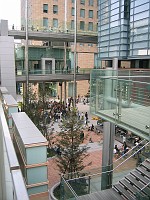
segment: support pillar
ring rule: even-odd
[[[112,68],[115,70],[118,70],[118,58],[113,58]]]
[[[64,105],[66,105],[66,80],[64,83]]]
[[[103,190],[108,189],[112,187],[112,183],[113,171],[112,173],[113,165],[113,155],[114,143],[115,129],[115,125],[109,122],[104,122],[104,128],[103,145],[102,162],[102,175],[101,186],[101,190]]]
[[[139,64],[140,66],[140,64],[139,60],[135,60],[135,68],[140,68]]]

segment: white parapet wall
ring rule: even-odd
[[[12,37],[8,36],[8,21],[6,20],[1,20],[0,23],[0,78],[1,86],[6,87],[10,94],[16,99],[16,84],[15,67],[15,52],[14,37]]]

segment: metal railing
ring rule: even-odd
[[[137,192],[136,194],[136,198],[139,200],[149,200],[149,196],[145,194],[146,193],[144,192],[149,193],[150,187],[150,182],[147,184],[142,188],[141,188],[140,192]]]
[[[34,70],[29,70],[29,75],[42,75],[55,74],[59,74],[64,75],[69,74],[67,75],[71,74],[74,74],[74,69],[71,69],[67,70],[69,69],[59,70],[46,70],[36,69]],[[79,69],[76,73],[77,74],[83,75],[84,74],[90,74],[90,73],[92,69],[86,68],[81,68],[83,69]],[[18,76],[26,75],[26,70],[17,70],[16,73],[17,77]]]
[[[74,30],[73,29],[69,29],[65,30],[64,28],[56,27],[52,27],[36,26],[32,26],[32,25],[30,26],[29,24],[28,31],[38,32],[36,31],[43,32],[58,33],[74,34]],[[97,36],[97,33],[99,32],[95,31],[82,30],[78,30],[78,33],[76,34],[81,35],[86,35]],[[7,28],[10,30],[17,31],[25,31],[25,26],[20,26],[11,25]]]
[[[66,175],[63,175],[63,182],[67,183],[65,184],[68,185],[69,183],[69,188],[71,187],[74,192],[78,197],[84,195],[100,191],[101,189],[101,178],[103,173],[112,173],[113,171],[113,184],[117,182],[130,172],[133,169],[140,164],[139,161],[139,154],[147,147],[149,147],[150,142],[145,143],[146,141],[147,140],[142,140],[138,145],[134,147],[125,154],[123,155],[113,163],[114,168],[112,170],[103,172],[102,171],[102,166],[100,170],[101,172],[99,173],[86,175],[86,172],[84,171],[75,173],[71,173]],[[66,187],[60,191],[64,193],[60,194],[65,197],[65,192],[69,189]],[[69,180],[69,177],[73,177],[71,178]],[[74,197],[76,200],[75,196],[71,196]],[[142,144],[142,148],[141,146]],[[123,162],[122,160],[123,158]],[[120,164],[119,162],[120,160]]]

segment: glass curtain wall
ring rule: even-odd
[[[129,25],[129,0],[120,1],[118,0],[100,0],[99,3],[99,11],[98,18],[99,22],[98,29],[98,36],[99,58],[102,59],[110,59],[116,57],[126,58],[128,54],[128,43],[129,45],[128,37],[129,31],[128,33]]]

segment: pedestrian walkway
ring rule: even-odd
[[[89,156],[85,158],[84,162],[85,166],[86,166],[84,170],[86,171],[90,171],[92,173],[97,171],[98,173],[98,169],[101,169],[102,159],[102,150],[103,138],[102,134],[98,134],[93,131],[88,131],[87,128],[84,131],[84,136],[85,138],[81,146],[86,145],[89,147],[88,152]],[[56,160],[56,156],[52,158],[48,159],[48,172],[49,186],[50,190],[54,185],[60,181],[60,173],[57,166],[55,160]],[[83,103],[78,103],[77,106],[80,113],[82,113],[83,111],[84,115],[87,111],[88,115],[88,119],[89,123],[88,124],[89,126],[93,124],[95,127],[97,124],[97,120],[93,120],[93,115],[91,115],[89,110],[89,106],[88,104],[84,105]],[[54,124],[54,128],[55,132],[59,132],[59,126],[57,122]],[[122,144],[116,141],[115,140],[115,144],[121,146]],[[92,141],[92,142],[89,141],[93,140]]]

